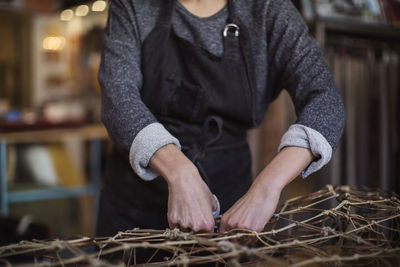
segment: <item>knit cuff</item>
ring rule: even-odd
[[[158,123],[152,123],[147,126],[140,131],[136,136],[132,143],[130,150],[129,157],[130,164],[133,169],[138,176],[144,180],[149,181],[154,179],[160,175],[160,174],[153,170],[148,166],[151,158],[156,151],[162,147],[169,144],[175,144],[181,150],[181,146],[178,140],[167,131],[162,124]]]
[[[316,158],[306,169],[301,172],[302,179],[317,171],[329,162],[332,156],[332,148],[324,136],[317,131],[313,129],[300,124],[293,124],[283,136],[281,142],[279,146],[278,151],[279,152],[285,147],[290,146],[294,146],[306,148],[310,149],[312,153]]]

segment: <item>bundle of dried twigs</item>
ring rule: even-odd
[[[264,232],[259,233],[237,229],[224,233],[195,234],[182,232],[177,229],[171,230],[150,230],[136,229],[120,233],[110,238],[82,238],[70,240],[34,241],[26,241],[0,248],[0,262],[7,265],[52,266],[85,265],[101,266],[113,261],[125,265],[141,264],[159,266],[182,266],[194,264],[205,264],[215,266],[229,265],[274,266],[286,265],[297,266],[351,264],[378,266],[400,266],[400,199],[398,195],[377,190],[351,188],[347,186],[328,186],[314,193],[288,200],[267,224]]]

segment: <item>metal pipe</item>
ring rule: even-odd
[[[7,146],[6,142],[3,138],[0,142],[0,183],[1,203],[1,213],[4,217],[8,215],[8,198],[7,177]]]

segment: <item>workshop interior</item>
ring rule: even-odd
[[[94,236],[98,211],[99,195],[108,161],[113,145],[101,120],[101,90],[98,79],[98,74],[101,58],[103,34],[107,20],[109,3],[114,0],[0,0],[0,246],[15,244],[24,240],[44,240],[76,238],[86,236]],[[317,172],[304,179],[298,177],[285,188],[281,195],[280,204],[291,198],[310,194],[328,186],[356,187],[369,192],[391,192],[394,198],[400,194],[400,0],[292,0],[309,28],[309,32],[317,41],[323,52],[324,59],[334,77],[342,97],[346,114],[345,128],[339,144],[329,163]],[[275,157],[282,136],[296,120],[296,113],[289,94],[284,90],[270,106],[261,125],[249,131],[247,136],[251,149],[253,178]]]

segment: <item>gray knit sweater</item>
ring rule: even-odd
[[[279,93],[284,88],[289,92],[295,105],[297,120],[288,130],[282,138],[279,150],[287,146],[297,146],[310,148],[316,158],[302,173],[303,178],[318,170],[329,161],[342,133],[344,125],[344,110],[341,98],[332,76],[322,57],[321,50],[314,39],[309,35],[307,27],[302,18],[290,0],[234,0],[234,6],[238,16],[250,33],[249,40],[256,78],[257,109],[259,116],[263,117],[269,104]],[[158,149],[167,144],[174,143],[180,148],[180,142],[161,125],[141,100],[140,91],[142,85],[141,62],[141,45],[155,25],[162,0],[111,0],[107,26],[105,31],[101,64],[99,74],[99,79],[102,89],[102,119],[114,144],[129,158],[132,167],[139,177],[149,181],[159,175],[148,166],[150,158]],[[181,37],[206,49],[213,54],[220,55],[224,52],[221,31],[225,25],[228,14],[227,6],[208,18],[200,18],[192,14],[177,1],[171,21],[176,33]]]

